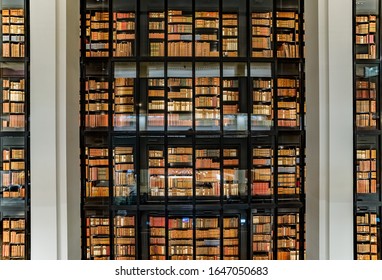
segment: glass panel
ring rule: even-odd
[[[278,232],[277,241],[277,260],[300,260],[299,252],[299,248],[300,236],[301,236],[299,220],[300,216],[299,213],[295,213],[285,209],[279,212],[277,219],[277,234]]]
[[[376,137],[370,136],[358,136],[357,139],[356,162],[356,188],[357,200],[373,200],[379,197],[379,192],[380,190],[378,182],[377,170],[378,170],[377,166],[379,150],[378,151],[379,143]]]
[[[85,198],[93,198],[92,200],[87,199],[88,202],[92,201],[96,201],[101,202],[101,200],[94,198],[109,198],[109,152],[107,146],[107,138],[90,138],[90,137],[86,139],[85,148]],[[107,199],[102,202],[108,203]]]
[[[355,1],[355,10],[356,14],[355,21],[355,53],[356,59],[376,59],[379,55],[378,51],[379,45],[379,6],[380,1],[376,0],[366,0],[362,1]]]
[[[164,5],[165,1],[159,0],[146,0],[144,1],[140,1],[140,35],[140,50],[138,50],[142,56],[159,56],[163,57],[165,54],[165,16]]]
[[[192,67],[192,63],[169,63],[168,68],[168,77],[167,86],[168,90],[167,94],[168,118],[168,130],[190,130],[193,126],[193,118],[192,114],[193,110],[193,90]]]
[[[222,56],[227,57],[242,57],[247,55],[247,40],[246,31],[247,23],[246,21],[247,1],[243,0],[226,0],[222,2]]]
[[[186,2],[174,0],[168,0],[168,28],[167,26],[168,33],[167,37],[168,43],[168,48],[167,53],[169,57],[178,56],[187,57],[192,56],[193,27],[192,4],[191,0]]]
[[[134,161],[135,154],[134,147],[126,143],[124,146],[119,146],[114,147],[113,154],[113,173],[114,185],[113,183],[114,203],[116,204],[131,204],[135,202],[137,194],[136,183],[135,160]]]
[[[271,143],[267,144],[269,145],[264,145],[253,147],[252,152],[252,162],[253,166],[252,173],[252,186],[251,190],[252,196],[256,198],[262,197],[268,197],[274,195],[274,160],[273,149]]]
[[[142,92],[147,94],[140,94],[141,101],[140,102],[140,130],[148,130],[153,131],[158,130],[163,131],[165,128],[165,90],[164,67],[163,63],[142,63],[140,71],[141,75],[140,86]]]
[[[25,111],[26,110],[25,105],[26,100],[25,91],[25,79],[24,64],[20,63],[2,63],[0,67],[1,67],[1,71],[2,101],[2,106],[1,113],[2,122],[1,129],[4,131],[21,131],[25,130],[25,124],[26,120]]]
[[[109,107],[108,103],[109,99],[109,84],[107,74],[107,67],[104,63],[92,64],[90,63],[86,65],[85,91],[84,94],[85,111],[83,115],[85,116],[85,125],[86,129],[97,128],[102,128],[106,129],[108,127],[109,123],[108,119]]]
[[[356,86],[356,102],[356,125],[358,129],[363,128],[368,129],[377,128],[377,121],[379,118],[379,114],[377,108],[379,97],[377,100],[379,88],[379,66],[370,64],[369,65],[361,64],[356,64],[356,76],[355,80]]]
[[[168,219],[169,244],[169,256],[170,260],[193,260],[193,219],[189,217],[180,217],[178,218],[172,217]]]
[[[299,23],[299,11],[298,9],[299,1],[293,0],[277,0],[276,23],[276,30],[277,58],[300,58],[300,32]]]
[[[86,216],[86,237],[87,241],[86,244],[87,260],[110,260],[110,218],[106,215],[101,215],[93,214],[89,212]]]
[[[356,260],[375,260],[379,259],[380,253],[378,249],[380,240],[380,216],[378,211],[379,207],[360,207],[357,209],[356,220],[356,240],[357,244],[356,251]]]
[[[215,63],[197,63],[196,66],[195,93],[195,112],[196,130],[220,130],[220,69],[219,64]]]
[[[152,260],[165,260],[166,258],[166,222],[166,218],[161,216],[150,216],[149,219],[149,259]]]
[[[247,130],[248,125],[247,106],[248,106],[247,99],[247,79],[245,78],[247,74],[247,68],[246,64],[242,63],[224,63],[223,66],[223,113],[223,129],[229,131],[237,131],[241,130],[243,131]]]
[[[223,152],[223,191],[226,198],[238,197],[240,192],[240,186],[239,188],[240,180],[240,150],[235,147],[224,147]]]
[[[1,260],[21,260],[25,259],[26,255],[26,227],[25,218],[14,215],[10,216],[6,215],[0,220],[0,237],[1,237],[0,241],[1,249]]]
[[[107,0],[97,1],[99,0],[87,0],[86,3],[86,57],[105,57],[109,56],[109,1]]]
[[[136,40],[135,36],[136,24],[135,1],[114,0],[113,3],[113,52],[114,56],[119,57],[125,57],[134,56],[136,52],[135,50],[136,46],[135,47]]]
[[[288,128],[297,128],[300,126],[301,112],[300,103],[301,105],[301,98],[300,94],[301,88],[301,81],[299,75],[300,64],[290,64],[284,63],[286,64],[279,64],[278,75],[276,83],[277,83],[277,108],[278,106],[277,115],[278,120],[277,123],[279,127]],[[302,113],[304,115],[304,109]]]
[[[148,182],[141,182],[141,194],[148,197],[149,201],[163,201],[165,197],[165,149],[163,144],[160,140],[159,142],[154,144],[150,144],[147,148],[146,154],[143,153],[148,160],[147,173]],[[147,162],[145,166],[144,164],[141,168],[146,169]],[[144,173],[141,178],[146,178]],[[146,185],[149,186],[146,191]]]
[[[252,37],[251,48],[252,57],[263,57],[268,58],[273,57],[273,6],[273,2],[266,0],[251,0],[251,33]]]
[[[220,230],[219,219],[216,217],[197,217],[196,220],[196,260],[220,260]]]
[[[25,19],[26,15],[25,13],[24,0],[17,0],[13,1],[1,1],[2,35],[2,39],[1,43],[2,51],[2,56],[7,58],[12,57],[25,57],[25,34],[26,36]]]
[[[220,196],[220,183],[221,179],[220,168],[220,149],[218,145],[214,147],[201,144],[196,147],[195,154],[196,162],[195,160],[196,176],[196,196],[207,197],[215,197]]]
[[[300,147],[293,145],[280,145],[278,149],[278,179],[277,186],[278,190],[279,198],[284,196],[293,195],[297,195],[301,193],[301,186],[300,163]]]
[[[114,83],[113,106],[113,124],[115,130],[125,130],[134,131],[136,128],[136,120],[135,99],[136,93],[135,86],[136,69],[135,64],[131,63],[116,63],[114,70]]]
[[[274,234],[273,230],[274,226],[274,216],[271,210],[259,210],[257,214],[253,214],[252,219],[252,260],[273,260],[273,240]]]
[[[4,205],[11,203],[16,203],[15,199],[25,199],[26,191],[26,156],[24,138],[20,137],[9,137],[3,138],[1,140],[2,158],[1,181],[2,199],[1,204]]]
[[[215,0],[205,1],[199,1],[201,0],[195,2],[195,7],[196,11],[195,14],[195,56],[200,57],[218,57],[220,48],[219,16],[219,2]]]
[[[239,218],[237,217],[224,217],[223,220],[223,259],[226,260],[239,260],[239,225]]]
[[[187,146],[187,143],[179,143],[169,145],[168,152],[168,161],[167,165],[168,169],[168,196],[174,199],[182,197],[185,198],[192,198],[193,194],[193,149],[190,142]]]
[[[136,260],[136,229],[135,216],[128,215],[121,210],[116,213],[114,217],[114,260]]]
[[[251,63],[251,67],[252,87],[253,85],[252,94],[252,103],[251,126],[251,130],[269,130],[273,126],[274,118],[274,109],[273,92],[274,82],[272,77],[272,73],[271,64],[267,63]]]

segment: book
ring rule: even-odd
[[[299,214],[297,213],[283,214],[281,212],[277,218],[278,225],[277,223],[277,260],[299,260],[299,237],[300,233],[299,224]]]
[[[149,259],[152,260],[165,260],[166,258],[165,233],[166,230],[165,217],[154,216],[150,216],[149,219],[149,237],[150,235],[149,244]]]
[[[85,179],[86,181],[86,197],[109,197],[109,188],[108,184],[109,178],[109,171],[108,148],[98,148],[86,147],[85,153],[86,157],[85,164],[86,175]]]
[[[357,194],[377,194],[377,150],[374,148],[367,149],[357,149],[356,158],[356,190]]]
[[[22,260],[26,259],[26,231],[25,233],[26,227],[26,223],[24,218],[8,217],[4,217],[2,221],[2,229],[1,233],[2,239],[0,242],[2,243],[1,256],[1,260]]]

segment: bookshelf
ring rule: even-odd
[[[239,260],[239,231],[238,229],[239,225],[239,221],[238,217],[224,217],[223,220],[223,259],[226,260]]]
[[[256,214],[252,216],[252,257],[253,260],[273,260],[273,235],[274,237],[273,228],[273,215],[265,213],[263,214]]]
[[[26,250],[25,245],[26,247],[25,219],[21,218],[11,218],[5,217],[2,222],[2,260],[22,260],[26,258],[25,252]]]
[[[294,11],[276,11],[276,39],[277,53],[277,57],[282,58],[296,58],[300,57],[300,53],[299,34],[299,15]]]
[[[86,178],[85,176],[86,184],[86,197],[109,197],[109,171],[108,148],[96,148],[88,147],[86,151]]]
[[[357,163],[356,167],[357,173],[356,175],[357,179],[356,186],[356,190],[357,194],[377,194],[377,150],[374,148],[370,148],[368,149],[358,149],[356,159],[357,157]]]
[[[381,140],[380,136],[381,130],[380,120],[381,113],[379,84],[380,86],[381,48],[380,43],[381,5],[380,1],[368,0],[363,5],[353,0],[353,127],[353,171],[354,229],[354,260],[381,260],[381,241],[379,228],[382,202],[380,188],[380,182],[381,174],[380,170],[381,150],[379,149]]]
[[[224,197],[230,198],[231,197],[235,197],[239,196],[239,183],[240,163],[239,154],[240,152],[238,148],[227,148],[229,147],[223,149],[223,187]]]
[[[167,56],[172,57],[191,57],[193,50],[192,42],[193,38],[193,17],[191,12],[182,10],[178,10],[170,9],[167,13],[167,51]]]
[[[1,28],[2,34],[1,38],[0,91],[1,95],[0,100],[1,104],[0,113],[1,118],[0,133],[0,160],[1,166],[0,171],[0,260],[30,260],[30,149],[29,143],[30,125],[29,106],[30,102],[29,81],[29,65],[30,61],[29,50],[29,1],[19,0],[13,1],[4,1],[0,2],[1,18]]]
[[[136,22],[135,24],[136,17],[135,12],[127,11],[117,11],[113,13],[113,55],[116,57],[129,57],[134,56],[135,50],[135,39]]]
[[[208,217],[201,218],[197,218],[196,221],[196,237],[195,235],[196,241],[196,260],[217,260],[221,259],[220,256],[220,237],[219,222],[218,218]]]
[[[165,260],[166,258],[166,221],[165,217],[153,216],[152,215],[149,219],[149,259],[152,260]]]
[[[305,125],[304,36],[303,32],[304,0],[247,1],[243,0],[205,1],[144,0],[138,1],[109,0],[105,1],[81,0],[81,87],[80,96],[82,236],[82,259],[94,258],[86,234],[86,221],[89,217],[109,219],[108,252],[96,258],[173,260],[304,259],[304,234],[281,233],[283,228],[302,229],[305,222]],[[369,104],[378,102],[371,87],[378,88],[378,79],[373,77],[360,77],[368,86],[359,101],[369,98]],[[358,112],[361,120],[366,115],[377,123],[378,107],[376,111]],[[295,246],[285,246],[288,239],[294,239]],[[127,219],[120,227],[117,219]]]
[[[149,12],[148,16],[149,20],[149,33],[148,37],[149,51],[149,55],[154,57],[157,56],[164,56],[165,52],[165,47],[164,49],[165,41],[165,13],[163,12]]]
[[[377,120],[379,116],[377,109],[378,100],[377,99],[379,88],[379,77],[375,70],[378,66],[370,64],[371,65],[359,64],[356,69],[357,73],[355,80],[355,87],[356,93],[355,98],[356,108],[356,125],[357,129],[377,129]]]
[[[134,147],[115,147],[113,153],[113,168],[114,182],[113,191],[115,199],[120,198],[125,198],[132,201],[136,195],[136,179],[134,163]]]
[[[279,146],[278,153],[278,181],[277,190],[279,195],[297,195],[301,193],[300,182],[301,184],[300,172],[299,159],[300,161],[299,154],[300,151],[298,147],[288,146]]]
[[[195,153],[196,161],[195,160],[196,170],[196,196],[219,196],[220,194],[220,149],[207,148],[209,149],[196,149]]]
[[[192,197],[193,193],[192,181],[193,167],[192,169],[193,161],[193,151],[192,147],[169,147],[168,150],[167,166],[168,186],[168,197]]]
[[[106,260],[110,259],[110,219],[106,217],[91,216],[86,218],[86,222],[87,226],[86,230],[87,248],[87,260]]]
[[[165,166],[164,153],[163,149],[156,149],[153,147],[149,149],[148,156],[149,166],[148,164],[149,171],[148,169],[149,181],[149,190],[150,188],[149,194],[153,197],[160,196],[165,197]]]
[[[252,163],[253,167],[252,172],[252,178],[251,195],[255,197],[258,196],[271,196],[274,192],[273,180],[274,176],[273,172],[274,160],[273,151],[272,147],[264,147],[260,146],[252,149]]]
[[[136,125],[135,107],[134,86],[134,79],[128,78],[119,77],[114,80],[113,109],[114,114],[113,121],[113,125],[115,130],[131,130],[135,129]]]
[[[170,260],[193,260],[193,219],[188,217],[183,217],[181,218],[169,218],[168,221],[169,256]]]
[[[299,214],[295,213],[288,214],[280,214],[277,218],[277,260],[299,260],[299,237],[300,233],[299,220]]]
[[[16,9],[13,8],[9,9],[1,9],[2,21],[2,51],[3,57],[13,57],[11,58],[20,57],[25,57],[25,13],[25,9]]]
[[[355,44],[356,52],[355,50],[356,59],[376,59],[378,54],[377,51],[377,44],[379,36],[377,30],[377,21],[379,17],[377,14],[370,14],[360,15],[360,14],[355,16]]]
[[[239,34],[238,27],[239,23],[238,14],[236,13],[223,13],[222,26],[222,55],[225,57],[238,57],[238,52]]]
[[[212,129],[214,130],[219,129],[220,125],[220,78],[216,77],[196,77],[195,84],[195,116],[196,128],[197,130]]]
[[[114,217],[114,254],[116,260],[136,260],[136,232],[135,228],[136,224],[134,216],[130,216],[119,214]]]
[[[168,130],[185,130],[192,129],[193,123],[192,111],[193,107],[193,89],[192,84],[193,82],[191,78],[168,78],[167,84],[169,91],[167,92],[168,126]]]
[[[357,256],[357,260],[376,260],[379,258],[378,245],[379,233],[378,226],[378,222],[379,218],[377,218],[377,212],[371,211],[367,212],[357,213],[356,220],[356,224]]]

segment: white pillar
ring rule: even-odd
[[[31,203],[31,259],[80,259],[80,194],[78,118],[79,110],[78,98],[79,90],[79,61],[78,57],[79,39],[79,2],[74,0],[32,0],[30,4],[31,60]]]
[[[306,127],[307,137],[306,159],[307,169],[306,204],[306,227],[307,233],[306,237],[307,255],[307,260],[329,259],[329,212],[328,207],[329,203],[329,147],[328,86],[328,28],[327,4],[328,0],[306,0],[305,5],[306,33],[306,87],[307,121]]]
[[[352,49],[352,1],[348,0],[329,0],[328,4],[329,61],[329,104],[329,162],[330,166],[329,185],[329,216],[330,244],[329,259],[353,259],[353,156],[353,119],[352,110],[353,106]]]

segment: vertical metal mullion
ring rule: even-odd
[[[224,129],[224,115],[223,111],[224,107],[223,102],[223,57],[222,53],[223,51],[223,35],[222,37],[223,31],[222,33],[223,25],[223,0],[219,0],[218,6],[219,24],[218,32],[219,40],[218,44],[219,48],[219,64],[220,70],[219,68],[220,73],[219,86],[220,86],[219,91],[219,103],[220,109],[219,107],[220,115],[220,123],[219,121],[220,127],[220,132],[222,136],[224,132],[223,127]]]

